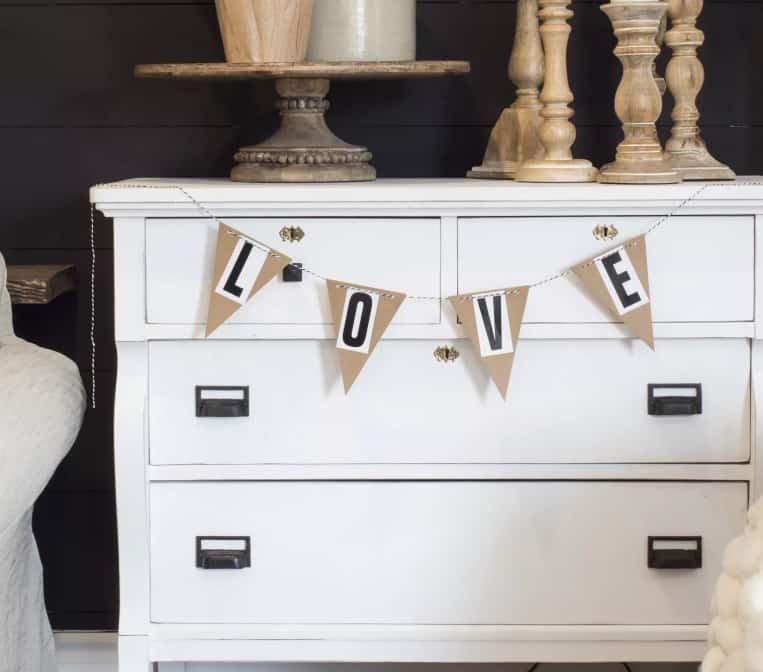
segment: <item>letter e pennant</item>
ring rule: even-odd
[[[220,223],[218,229],[218,233],[205,337],[213,332],[249,300],[286,266],[292,262],[290,258],[264,244],[244,236],[241,232]]]
[[[338,332],[336,344],[345,393],[349,390],[406,297],[406,294],[331,280],[326,280],[332,314]]]
[[[528,287],[524,286],[448,297],[466,332],[480,355],[482,362],[505,400],[521,325],[529,291]]]
[[[654,349],[653,331],[645,237],[642,235],[627,241],[623,244],[576,266],[572,269],[597,302],[622,321],[632,334],[645,342],[650,348]]]

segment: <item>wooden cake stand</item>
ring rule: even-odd
[[[281,126],[272,137],[254,146],[242,147],[234,157],[237,163],[231,173],[231,180],[243,182],[314,182],[363,181],[375,179],[376,171],[370,164],[372,155],[367,148],[346,143],[334,135],[326,124],[324,114],[330,104],[326,99],[332,79],[384,79],[417,78],[464,74],[470,71],[470,63],[462,61],[414,61],[410,62],[355,62],[343,63],[235,64],[223,63],[138,65],[135,70],[136,77],[177,79],[224,80],[274,79],[278,97],[277,108],[281,116]]]

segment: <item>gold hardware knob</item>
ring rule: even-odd
[[[599,225],[595,226],[592,232],[595,238],[601,241],[614,239],[619,233],[618,229],[614,225],[608,224],[604,225]]]
[[[446,363],[455,361],[459,358],[460,354],[456,348],[451,346],[440,346],[435,349],[433,354],[435,359],[439,362]]]
[[[287,242],[299,242],[304,238],[305,234],[303,230],[299,226],[295,227],[285,227],[280,230],[279,235],[282,241]]]

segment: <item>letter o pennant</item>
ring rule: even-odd
[[[406,296],[402,293],[332,280],[326,280],[333,319],[337,327],[337,338],[336,345],[345,392],[347,393],[386,330]]]

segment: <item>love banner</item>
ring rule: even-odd
[[[653,349],[654,343],[645,235],[641,235],[570,268],[594,300],[624,324],[629,331]],[[458,295],[447,297],[502,398],[506,398],[521,326],[531,286],[519,286]],[[326,279],[328,295],[334,323],[337,327],[336,346],[345,393],[349,391],[407,296],[401,292],[365,286],[350,282]],[[208,336],[292,262],[290,257],[220,222],[214,265],[206,332]],[[415,297],[419,300],[441,301],[435,297]]]
[[[253,239],[246,237],[239,231],[220,223],[218,229],[218,233],[205,337],[210,335],[248,301],[292,261],[289,257]]]

